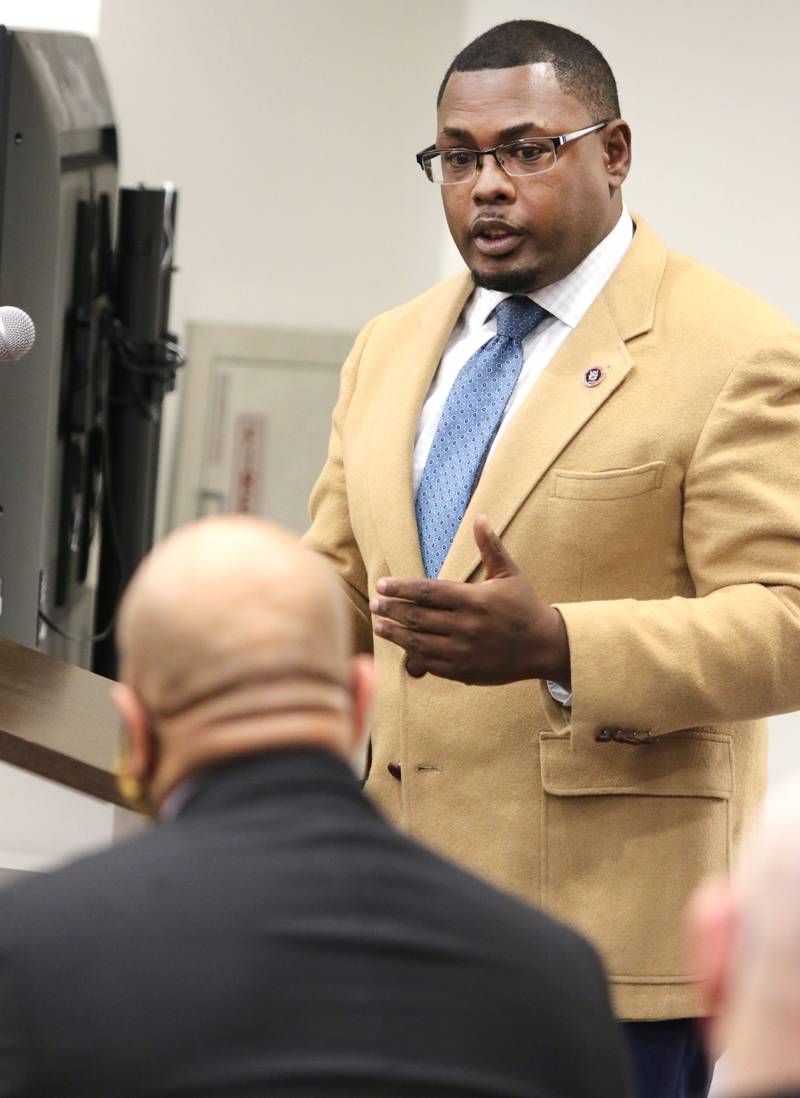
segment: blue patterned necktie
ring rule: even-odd
[[[517,295],[503,300],[496,308],[497,334],[481,347],[462,367],[448,395],[422,475],[416,498],[415,508],[425,574],[430,578],[438,575],[466,510],[523,365],[523,340],[550,313],[527,297]]]

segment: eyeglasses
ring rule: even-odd
[[[509,176],[518,177],[540,174],[549,170],[555,165],[558,150],[570,143],[604,128],[613,120],[607,119],[582,129],[558,136],[526,138],[503,144],[489,149],[479,150],[463,148],[437,149],[435,145],[430,146],[416,155],[417,162],[431,182],[443,185],[451,185],[471,182],[478,172],[483,157],[490,155]]]

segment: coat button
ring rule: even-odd
[[[401,765],[396,762],[390,762],[387,766],[388,771],[392,777],[399,781],[401,780]]]
[[[598,731],[595,737],[595,742],[609,742],[612,738],[612,730],[605,728]]]

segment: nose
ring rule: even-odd
[[[515,189],[513,181],[492,154],[484,154],[481,159],[472,189],[473,200],[479,204],[491,204],[500,201],[513,201],[515,194]]]

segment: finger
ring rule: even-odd
[[[371,599],[369,604],[371,612],[384,618],[388,618],[417,632],[449,635],[454,629],[454,611],[448,611],[427,609],[409,601],[378,596]]]
[[[406,670],[413,678],[421,678],[428,674],[469,685],[473,684],[473,679],[467,672],[463,664],[449,660],[430,658],[408,657],[406,661]]]
[[[427,673],[427,669],[422,661],[418,661],[412,658],[406,658],[406,670],[409,675],[414,678],[423,678]]]
[[[509,576],[517,574],[519,570],[517,566],[501,541],[492,528],[488,519],[484,514],[475,519],[474,530],[474,537],[480,552],[485,571],[485,579],[490,579]]]
[[[466,653],[448,637],[416,632],[388,619],[379,618],[375,622],[372,629],[376,635],[401,647],[413,658],[424,662],[430,659],[457,660],[466,660]]]
[[[469,602],[472,595],[471,585],[439,580],[426,580],[385,577],[377,581],[377,589],[379,594],[412,602],[420,606],[446,610],[458,609]]]

